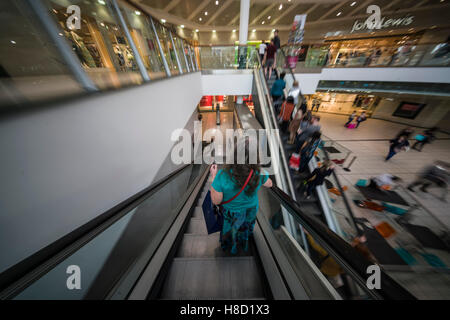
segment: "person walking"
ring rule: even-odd
[[[268,45],[266,50],[265,53],[263,64],[265,67],[265,75],[267,79],[267,71],[269,71],[269,75],[268,79],[272,78],[271,77],[274,66],[275,60],[276,62],[277,49],[275,45],[274,44],[274,40],[272,39],[270,44]]]
[[[294,98],[291,96],[289,96],[282,106],[280,112],[278,116],[279,121],[281,122],[280,127],[280,128],[283,133],[287,132],[287,131],[292,114],[295,106],[294,105]]]
[[[264,40],[260,45],[259,48],[259,52],[261,63],[263,62],[265,54],[267,47],[267,45]]]
[[[306,184],[306,189],[305,193],[306,199],[309,199],[315,187],[322,185],[326,177],[331,175],[332,174],[335,167],[333,163],[329,160],[325,160],[323,166],[319,168],[314,169],[314,171],[308,176],[307,176],[305,180]]]
[[[280,49],[281,45],[281,43],[280,39],[278,35],[279,31],[277,28],[274,32],[274,36],[273,41],[276,48],[276,50]]]
[[[306,169],[308,164],[314,155],[314,153],[319,145],[321,141],[321,135],[320,131],[315,131],[304,143],[301,148],[299,153],[300,155],[300,159],[299,172],[304,172]]]
[[[434,184],[443,190],[442,194],[440,198],[441,201],[446,201],[446,197],[448,189],[448,183],[450,171],[450,164],[442,161],[437,161],[432,165],[426,166],[419,176],[415,181],[408,185],[407,189],[411,191],[411,192],[415,192],[414,188],[419,185],[421,186],[420,190],[425,193],[427,193],[430,186]]]
[[[408,140],[414,131],[411,127],[407,127],[403,129],[396,135],[395,139],[398,139],[400,136],[405,135]]]
[[[366,121],[367,119],[367,117],[365,111],[363,111],[360,116],[356,119],[357,125],[356,123],[356,128],[358,128],[361,122]]]
[[[418,135],[415,137],[416,141],[413,145],[412,148],[413,149],[420,152],[423,149],[424,145],[430,143],[436,139],[434,132],[437,130],[437,127],[433,127],[433,128],[425,130],[422,135]]]
[[[345,124],[344,127],[346,127],[353,121],[356,116],[356,111],[353,111],[351,115],[349,116],[348,120]]]
[[[300,93],[300,89],[298,81],[294,81],[293,84],[292,88],[289,90],[288,95],[288,96],[292,96],[294,99],[294,105],[296,106],[298,105],[298,101]]]
[[[216,164],[212,165],[210,171],[213,181],[210,189],[212,202],[217,206],[224,201],[231,199],[238,194],[232,201],[222,205],[221,208],[224,220],[220,238],[221,246],[224,251],[230,249],[232,254],[236,254],[239,242],[243,247],[244,251],[248,251],[248,241],[253,232],[259,205],[258,198],[258,191],[262,186],[272,188],[272,182],[267,173],[261,168],[260,164],[251,164],[249,160],[249,148],[247,139],[245,149],[245,164],[237,164],[238,157],[237,144],[235,145],[234,154],[234,163],[225,165],[223,169],[219,170]],[[239,193],[243,186],[243,191]]]
[[[401,151],[406,151],[409,146],[409,142],[406,136],[402,134],[399,138],[390,140],[390,147],[389,152],[385,160],[386,162],[390,159],[396,154]]]

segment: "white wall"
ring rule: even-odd
[[[202,96],[200,72],[158,81],[151,84],[88,97],[38,111],[3,119],[0,124],[0,148],[2,152],[0,171],[0,272],[82,225],[148,186],[152,183],[174,144],[170,140],[172,130],[186,126]]]
[[[240,73],[233,74],[233,70],[229,70],[229,74],[224,74],[202,75],[201,79],[203,91],[203,95],[250,95],[252,91],[253,73],[238,74]]]

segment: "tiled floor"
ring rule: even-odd
[[[418,262],[421,267],[429,268],[429,271],[419,273],[413,272],[391,272],[391,276],[397,279],[410,289],[418,298],[450,299],[450,275],[438,272],[430,267],[420,254],[424,252],[437,255],[444,264],[450,267],[450,256],[449,252],[424,247],[395,220],[397,216],[386,212],[378,212],[357,207],[351,200],[364,198],[354,186],[359,179],[368,179],[379,174],[388,173],[398,176],[403,180],[396,191],[409,203],[414,203],[419,205],[418,209],[412,211],[410,223],[427,227],[440,237],[450,230],[450,196],[445,203],[438,199],[442,190],[430,188],[430,192],[426,194],[418,190],[414,194],[403,188],[416,179],[417,175],[426,165],[431,164],[436,160],[450,161],[450,136],[443,134],[438,134],[438,140],[425,146],[422,152],[412,150],[400,153],[387,162],[384,161],[389,148],[389,142],[399,131],[408,126],[381,120],[370,119],[362,123],[358,129],[351,130],[344,127],[347,116],[336,115],[318,112],[321,117],[322,131],[325,136],[336,141],[335,147],[343,153],[329,155],[333,158],[342,159],[350,152],[350,156],[342,167],[347,167],[354,155],[356,159],[350,168],[350,172],[344,171],[341,166],[337,166],[337,173],[341,183],[349,188],[346,192],[351,204],[353,212],[356,217],[364,217],[374,226],[384,221],[388,222],[397,232],[386,240],[393,248],[401,247],[406,248]],[[342,225],[346,224],[342,217],[336,216]],[[415,133],[420,133],[422,129],[417,128]]]

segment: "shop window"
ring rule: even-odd
[[[144,14],[124,2],[120,1],[119,4],[131,35],[151,79],[155,79],[165,77],[167,76],[159,49],[156,37],[153,31],[150,19]]]
[[[77,93],[83,92],[82,88],[72,75],[72,73],[64,62],[53,42],[42,27],[36,16],[25,2],[13,0],[2,0],[0,4],[0,11],[2,15],[2,27],[0,33],[1,44],[0,51],[0,106],[20,104],[31,101],[38,101],[59,96],[65,96]]]
[[[110,2],[84,1],[69,0],[65,1],[57,0],[47,0],[50,12],[62,29],[65,37],[76,54],[86,72],[92,79],[99,88],[119,87],[124,85],[141,84],[143,80],[138,68],[134,54],[120,25]],[[69,29],[66,24],[68,17],[66,10],[69,5],[78,5],[81,10],[81,30]]]

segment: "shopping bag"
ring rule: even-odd
[[[352,123],[348,124],[347,128],[349,129],[353,129],[357,126],[356,125],[355,123]]]
[[[420,141],[421,141],[425,140],[425,136],[421,135],[422,134],[418,134],[415,136],[415,140]]]
[[[223,216],[221,212],[220,208],[212,203],[211,195],[210,191],[208,191],[203,202],[202,207],[206,224],[208,235],[222,230],[223,224]]]
[[[300,162],[300,155],[297,153],[293,153],[289,160],[289,166],[290,168],[295,170],[299,170]]]

